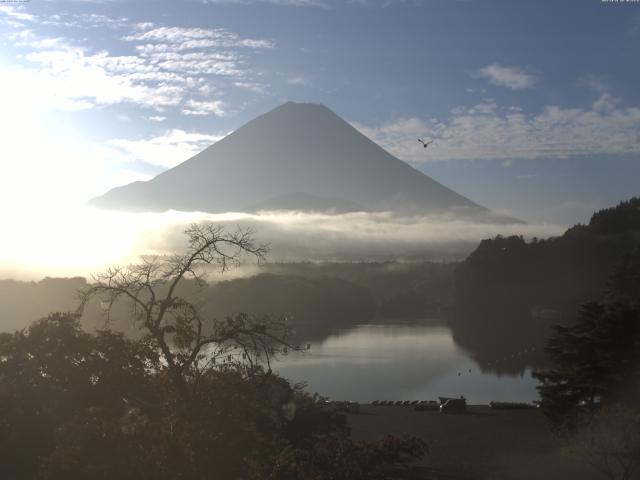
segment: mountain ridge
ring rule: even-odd
[[[93,205],[104,208],[140,211],[158,211],[175,210],[220,213],[228,211],[248,211],[273,199],[295,199],[297,195],[322,199],[317,206],[305,204],[303,209],[320,210],[327,204],[352,205],[368,211],[391,211],[402,214],[450,213],[458,216],[510,223],[522,223],[514,219],[497,215],[441,184],[397,158],[369,139],[325,106],[317,104],[287,102],[245,124],[229,135],[182,163],[145,182],[136,182],[113,189],[89,202]],[[295,203],[284,205],[280,201],[278,209],[301,210]]]

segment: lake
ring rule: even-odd
[[[486,403],[492,400],[503,401],[530,402],[539,398],[535,388],[536,380],[532,378],[530,368],[517,376],[497,375],[489,371],[482,372],[476,362],[462,349],[456,345],[448,328],[443,326],[385,324],[381,325],[361,325],[353,328],[337,331],[323,340],[311,343],[310,351],[290,353],[278,359],[274,369],[283,376],[293,382],[307,382],[307,391],[338,400],[349,400],[363,403],[375,400],[431,400],[441,396],[454,397],[465,396],[471,404]]]

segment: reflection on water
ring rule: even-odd
[[[492,400],[530,402],[538,397],[535,387],[535,381],[528,370],[521,376],[510,377],[481,372],[477,364],[461,349],[457,347],[448,328],[422,325],[364,325],[337,332],[322,341],[311,344],[311,351],[302,353],[293,353],[280,358],[275,367],[280,374],[293,382],[304,382],[308,384],[307,390],[335,399],[368,402],[375,400],[423,400],[434,399],[439,396],[464,396],[472,403],[485,403]]]

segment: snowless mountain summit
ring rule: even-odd
[[[135,211],[200,211],[213,213],[267,210],[331,211],[341,213],[348,211],[389,211],[401,214],[453,214],[482,221],[512,222],[516,220],[498,216],[439,183],[395,157],[366,137],[326,107],[316,104],[288,102],[256,118],[188,160],[146,182],[136,182],[116,188],[90,201],[93,205],[104,208]]]

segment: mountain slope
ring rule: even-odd
[[[138,182],[115,188],[90,202],[94,205],[106,208],[145,211],[181,210],[217,213],[231,211],[249,211],[271,199],[294,199],[303,194],[307,200],[316,197],[322,200],[316,210],[322,209],[323,205],[336,203],[358,205],[369,211],[392,211],[409,214],[452,213],[475,217],[490,215],[489,211],[444,186],[388,153],[324,106],[288,102],[248,123],[220,141],[188,160],[146,182]],[[299,209],[296,201],[286,202],[278,201],[278,208]],[[304,202],[307,210],[309,202]]]

